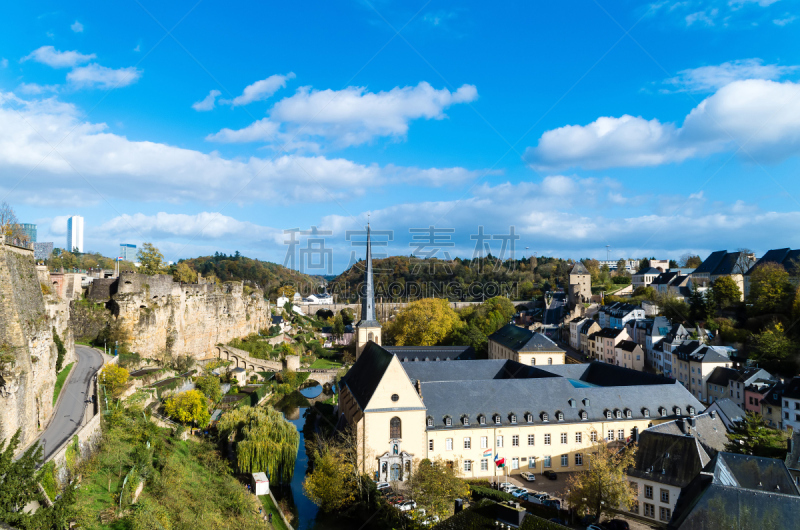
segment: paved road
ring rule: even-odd
[[[83,419],[85,407],[91,405],[85,402],[92,397],[91,388],[92,378],[103,365],[103,356],[96,350],[87,346],[75,345],[76,353],[78,360],[72,371],[69,381],[61,391],[63,396],[51,422],[48,427],[40,436],[38,440],[43,444],[45,451],[45,460],[51,456],[66,440],[70,438],[80,425]]]

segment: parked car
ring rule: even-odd
[[[438,516],[434,515],[432,515],[421,522],[420,524],[424,526],[428,526],[436,524],[440,521],[439,520]]]
[[[387,501],[391,504],[395,505],[403,502],[406,500],[404,496],[399,494],[395,494],[387,497]]]
[[[528,496],[528,500],[534,504],[543,504],[545,500],[551,499],[549,495],[545,493],[536,493]]]
[[[613,520],[605,521],[602,525],[602,527],[607,530],[629,530],[629,525],[626,521],[619,519],[611,519]]]
[[[498,485],[498,489],[505,491],[512,488],[516,488],[517,486],[509,482],[503,482]]]
[[[519,475],[522,476],[526,481],[531,482],[535,482],[535,474],[533,473],[527,472],[523,472]]]
[[[511,491],[511,494],[515,497],[520,498],[527,499],[529,493],[527,489],[522,488],[518,488],[515,490]]]
[[[412,510],[416,508],[417,506],[416,502],[412,500],[407,500],[397,505],[398,509],[403,512]]]
[[[556,472],[548,470],[543,473],[549,480],[555,480],[557,479],[557,475]]]
[[[391,489],[391,485],[387,482],[376,482],[376,487],[378,491],[384,490]]]
[[[543,501],[543,505],[548,507],[552,507],[560,510],[561,508],[561,501],[557,499],[547,499]]]

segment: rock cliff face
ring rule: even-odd
[[[171,276],[159,275],[151,276],[134,273],[121,273],[120,277],[112,281],[94,282],[89,292],[89,298],[95,301],[107,301],[107,305],[124,329],[130,343],[130,349],[146,357],[156,357],[166,350],[174,356],[187,355],[197,358],[214,356],[214,346],[218,343],[225,343],[234,338],[245,336],[267,327],[270,317],[269,306],[261,291],[255,290],[246,295],[242,282],[226,282],[220,285],[203,283],[197,284],[181,284],[173,281]]]
[[[0,243],[0,439],[7,439],[21,428],[21,440],[23,445],[33,440],[52,415],[52,400],[56,375],[57,350],[53,338],[52,329],[59,331],[67,350],[63,365],[75,360],[74,347],[68,329],[68,311],[66,305],[54,299],[46,305],[34,260],[33,251]]]

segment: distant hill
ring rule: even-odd
[[[561,259],[544,257],[505,261],[498,265],[497,260],[493,257],[471,260],[457,258],[450,261],[434,259],[422,259],[405,256],[396,256],[372,261],[377,301],[401,301],[430,297],[443,297],[455,301],[478,301],[500,295],[508,295],[515,300],[530,300],[553,286],[565,284],[572,263]],[[363,259],[328,283],[328,292],[337,295],[337,301],[355,303],[364,278],[364,264]]]
[[[213,256],[205,256],[183,260],[189,267],[205,276],[214,275],[222,281],[244,281],[258,286],[269,296],[273,298],[279,288],[285,285],[292,285],[295,289],[303,294],[307,294],[326,281],[322,278],[301,273],[278,264],[245,257],[240,255],[228,255],[217,253]]]

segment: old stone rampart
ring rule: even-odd
[[[243,282],[184,284],[175,281],[169,275],[147,275],[123,271],[113,282],[104,282],[90,287],[87,297],[93,301],[106,304],[122,327],[129,341],[130,349],[145,357],[156,358],[166,351],[173,356],[188,355],[200,359],[218,356],[214,345],[254,333],[269,326],[270,316],[269,305],[259,289],[245,295]]]
[[[68,328],[68,311],[56,303],[52,306],[46,305],[32,250],[0,243],[0,439],[8,439],[19,429],[21,433],[21,446],[25,446],[37,436],[40,428],[44,428],[53,414],[52,400],[56,375],[57,352],[52,332],[54,327],[59,330],[67,350],[64,365],[74,360],[74,350]]]

